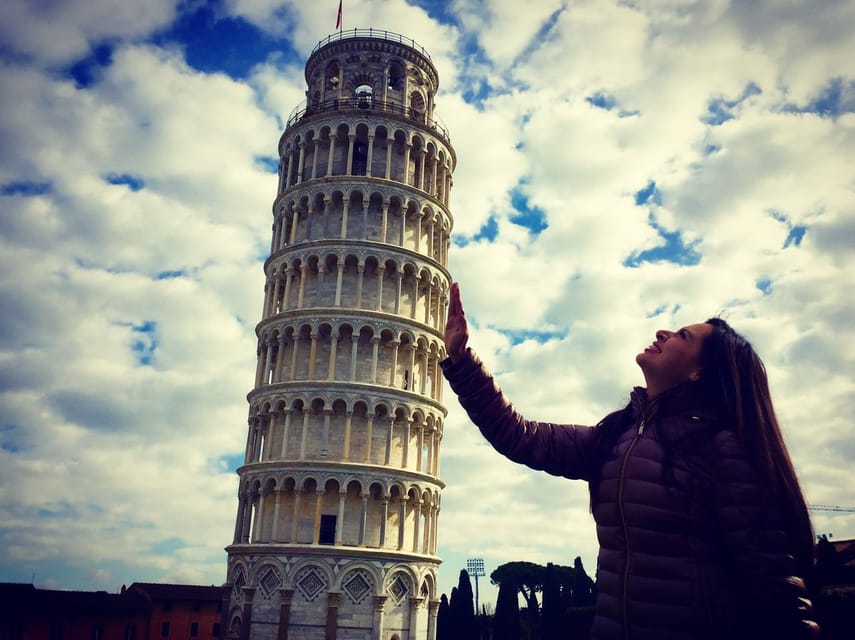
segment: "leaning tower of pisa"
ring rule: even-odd
[[[306,99],[291,115],[279,143],[279,184],[274,202],[270,256],[265,263],[265,296],[258,333],[257,370],[250,403],[245,462],[239,469],[238,507],[233,542],[228,546],[227,593],[223,602],[222,627],[227,637],[287,640],[433,640],[436,634],[438,558],[436,554],[440,492],[440,448],[445,414],[439,363],[444,356],[442,336],[450,279],[446,267],[452,221],[448,200],[456,158],[446,130],[435,120],[434,105],[439,77],[428,53],[412,40],[391,32],[372,30],[342,31],[318,43],[305,65]]]

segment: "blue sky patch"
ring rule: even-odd
[[[105,180],[110,184],[115,185],[126,185],[131,191],[136,192],[142,189],[145,184],[142,178],[128,174],[123,174],[111,173],[105,176]]]
[[[17,429],[16,425],[9,423],[0,426],[0,450],[1,450],[11,453],[16,453],[20,451],[20,446],[13,440],[14,433]]]
[[[269,173],[278,174],[279,168],[279,158],[272,156],[255,156],[254,161],[256,166]]]
[[[513,345],[518,345],[526,341],[534,341],[539,344],[544,344],[550,341],[562,339],[567,336],[568,331],[566,328],[561,330],[546,331],[526,330],[500,330],[499,333],[508,337]]]
[[[74,80],[78,88],[87,88],[97,81],[103,69],[109,66],[112,62],[113,47],[109,44],[105,42],[97,45],[93,47],[90,54],[86,57],[70,65],[64,72]]]
[[[529,230],[534,236],[538,236],[542,231],[548,228],[548,224],[545,212],[541,209],[535,206],[530,205],[528,196],[522,192],[521,188],[517,187],[511,191],[511,203],[517,213],[510,217],[510,221]]]
[[[158,344],[155,335],[157,327],[157,323],[153,321],[147,321],[139,325],[133,325],[132,329],[137,336],[131,346],[132,350],[136,355],[138,364],[145,366],[151,365],[154,354]]]
[[[248,76],[252,68],[275,53],[284,54],[287,60],[299,64],[305,62],[286,39],[277,39],[241,17],[227,16],[220,1],[203,3],[186,3],[192,9],[181,14],[168,30],[163,31],[154,36],[153,42],[158,45],[178,44],[183,47],[187,64],[196,70],[207,73],[222,72],[234,79],[242,80]]]
[[[156,280],[161,280],[174,279],[184,277],[188,274],[183,270],[167,270],[159,272],[156,276]]]
[[[757,289],[761,291],[765,295],[769,295],[772,291],[772,281],[769,279],[761,279],[755,283]]]
[[[484,240],[488,242],[493,242],[496,238],[498,234],[498,223],[495,216],[490,216],[487,221],[473,237],[472,240],[476,242]]]
[[[651,180],[644,188],[635,193],[634,200],[636,205],[639,206],[647,204],[653,204],[658,206],[662,206],[662,194],[658,189],[655,182]]]
[[[220,470],[232,472],[244,464],[245,456],[244,452],[237,454],[233,454],[219,457],[218,464]]]
[[[792,246],[799,247],[808,229],[806,225],[793,224],[789,217],[780,211],[772,210],[768,212],[774,219],[786,225],[788,233],[782,248],[785,249]]]
[[[617,105],[616,99],[610,95],[602,92],[598,92],[585,98],[585,101],[594,106],[606,110],[611,110]]]
[[[832,80],[820,90],[818,94],[806,104],[801,106],[789,103],[782,108],[783,112],[796,113],[809,113],[833,119],[845,113],[855,113],[855,80],[845,81],[839,77]]]
[[[176,537],[171,537],[160,540],[152,545],[150,549],[153,553],[160,554],[169,554],[187,546],[183,539]]]
[[[28,196],[34,196],[43,195],[49,192],[51,188],[51,183],[47,182],[23,181],[15,181],[0,186],[0,196],[13,196],[17,195]]]
[[[636,268],[646,262],[651,263],[668,262],[683,266],[692,266],[700,263],[701,257],[695,248],[701,240],[696,240],[688,244],[684,242],[681,231],[669,231],[657,223],[654,215],[650,214],[648,222],[651,227],[656,230],[662,241],[659,246],[639,252],[633,252],[623,263],[625,267]]]
[[[733,100],[728,100],[724,98],[718,98],[710,100],[707,106],[707,112],[700,120],[708,125],[718,126],[729,120],[734,118],[733,109],[738,106],[745,100],[750,97],[762,93],[760,87],[752,82],[747,84],[740,97]]]
[[[645,317],[648,319],[656,317],[662,315],[667,309],[669,305],[661,305],[655,309],[651,312],[647,313]]]

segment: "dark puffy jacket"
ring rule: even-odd
[[[599,544],[596,611],[591,638],[598,640],[658,640],[768,638],[814,638],[819,630],[809,619],[810,605],[777,510],[771,507],[736,435],[722,426],[711,411],[701,409],[688,384],[661,395],[654,407],[647,407],[644,389],[635,389],[628,408],[607,418],[618,423],[616,443],[603,447],[600,436],[606,420],[598,427],[553,424],[526,420],[514,410],[472,350],[454,364],[445,359],[441,368],[470,417],[494,448],[512,460],[554,475],[589,481]]]

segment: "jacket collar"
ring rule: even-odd
[[[686,382],[670,388],[653,399],[649,399],[645,387],[635,387],[631,393],[630,401],[635,419],[639,421],[642,417],[648,422],[659,417],[689,414],[695,416],[715,417],[716,413],[713,408],[708,406],[696,383]]]

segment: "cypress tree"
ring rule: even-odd
[[[452,619],[452,613],[447,595],[443,593],[441,596],[437,620],[437,633],[436,640],[454,640],[451,630]]]
[[[542,626],[542,638],[552,640],[562,637],[562,619],[563,615],[560,590],[556,569],[552,563],[548,563],[544,575],[541,622]]]
[[[495,612],[493,618],[493,640],[521,640],[522,633],[518,597],[518,588],[515,584],[508,582],[500,583]]]
[[[460,571],[457,589],[452,591],[451,607],[454,613],[454,617],[457,629],[457,637],[460,640],[477,640],[477,630],[474,607],[474,597],[470,579],[468,572],[464,569]]]

